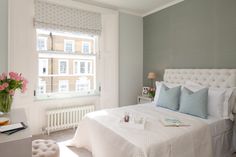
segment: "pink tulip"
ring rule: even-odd
[[[10,90],[9,93],[11,96],[14,96],[15,92],[14,90]]]
[[[9,73],[10,79],[16,80],[18,76],[18,73],[14,72],[11,72]]]
[[[1,85],[5,88],[6,88],[10,85],[8,83],[4,83]]]
[[[3,72],[1,77],[3,78],[0,80],[5,80],[7,78],[7,74],[4,72]]]
[[[3,85],[0,85],[0,91],[3,91],[5,88]]]

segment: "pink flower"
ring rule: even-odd
[[[8,83],[4,83],[1,85],[5,88],[6,88],[10,85]]]
[[[16,80],[18,76],[18,73],[14,72],[11,72],[9,73],[10,79]]]
[[[7,74],[5,73],[6,72],[2,73],[2,75],[0,75],[0,80],[5,80],[7,78]]]
[[[0,85],[0,91],[3,91],[5,88],[3,85]]]
[[[14,96],[15,92],[14,90],[10,90],[9,93],[11,96]]]

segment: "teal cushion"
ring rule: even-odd
[[[180,110],[180,112],[196,116],[206,119],[207,117],[207,113],[208,95],[208,88],[204,88],[196,92],[194,92],[184,87],[181,93],[180,106],[179,112]]]
[[[173,110],[178,110],[179,106],[179,102],[180,96],[181,86],[176,87],[172,88],[168,88],[166,85],[162,84],[160,91],[159,97],[156,105],[159,106]]]

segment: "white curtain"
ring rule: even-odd
[[[85,34],[100,35],[101,33],[102,28],[101,19],[101,14],[99,13],[88,11],[82,10],[80,9],[63,6],[56,4],[49,3],[44,1],[36,0],[35,3],[35,24],[36,28],[50,30],[68,32],[84,33]]]

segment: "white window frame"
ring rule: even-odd
[[[42,81],[40,78],[38,85],[38,89],[39,87],[38,92],[39,94],[46,94],[46,81]],[[42,93],[41,92],[40,86],[41,87],[43,87]]]
[[[91,43],[87,41],[82,41],[82,53],[85,54],[91,54]],[[87,53],[88,52],[84,52],[84,44],[88,44],[89,46],[89,52]]]
[[[69,73],[69,61],[65,59],[61,59],[59,60],[58,61],[58,75],[68,75]],[[66,62],[66,73],[61,73],[61,62]]]
[[[64,52],[74,53],[75,51],[75,41],[73,40],[64,39]],[[72,51],[67,51],[66,48],[67,43],[68,44],[72,44]]]
[[[76,80],[76,84],[74,85],[76,85],[75,90],[76,88],[76,92],[80,92],[79,88],[78,87],[81,81],[87,81],[88,83],[88,90],[83,91],[81,92],[86,92],[90,91],[91,86],[91,82],[90,79],[86,78],[82,78],[78,80]]]
[[[92,67],[93,69],[92,60],[74,60],[73,65],[73,71],[74,75],[93,75],[93,72],[92,69],[93,71]],[[80,67],[80,63],[83,62],[85,63],[85,73],[81,73]],[[77,70],[78,70],[76,73],[75,62],[77,62]],[[88,65],[90,62],[90,70],[88,70]],[[91,72],[88,72],[89,71]]]
[[[67,80],[59,80],[58,83],[58,92],[60,93],[69,92],[69,81]],[[66,85],[66,89],[64,91],[61,87],[62,85]]]
[[[37,51],[46,51],[47,49],[47,37],[37,37]],[[41,49],[39,49],[38,44],[38,40],[43,40],[44,43],[44,47]]]
[[[48,64],[48,59],[45,59],[39,58],[38,71],[39,76],[47,76],[48,74],[48,67],[49,69]],[[43,67],[40,67],[41,64],[39,63],[42,61],[46,61],[46,74],[42,74],[44,73],[41,71]]]

